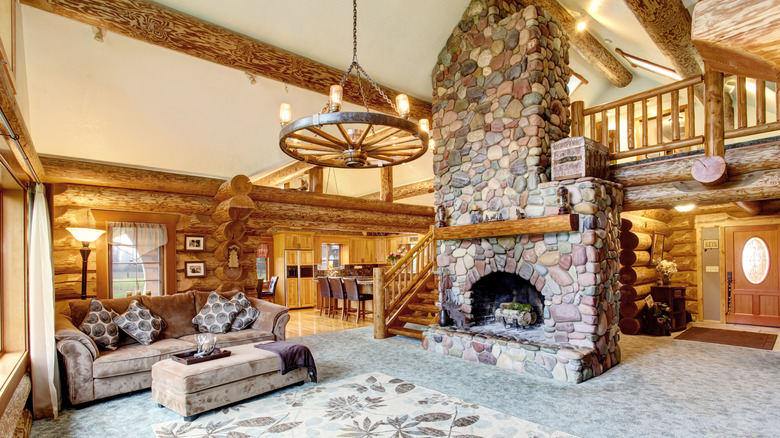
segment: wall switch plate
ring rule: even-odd
[[[719,271],[719,266],[706,266],[705,268],[705,272],[710,273],[718,273]]]

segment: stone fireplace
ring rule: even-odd
[[[430,351],[569,382],[579,382],[598,375],[620,361],[617,286],[620,216],[623,193],[621,186],[603,179],[585,176],[550,182],[551,145],[558,141],[591,142],[586,139],[565,139],[569,132],[568,95],[568,43],[557,20],[534,5],[519,10],[513,2],[474,0],[446,44],[434,69],[433,138],[437,145],[434,161],[436,206],[444,206],[448,228],[471,224],[473,215],[483,222],[532,219],[543,225],[534,233],[492,237],[477,235],[437,241],[437,260],[440,278],[440,301],[445,325],[428,327],[422,345]],[[506,327],[493,316],[500,303],[527,303],[537,314],[537,323],[518,328]],[[566,231],[544,229],[544,219],[559,215],[561,206],[573,213],[576,226]]]

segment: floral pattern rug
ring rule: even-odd
[[[397,378],[374,372],[350,378],[305,387],[279,395],[267,397],[204,414],[191,423],[180,420],[163,423],[152,426],[157,437],[164,438],[213,437],[239,438],[266,435],[296,437],[317,436],[321,437],[382,438],[439,437],[466,438],[530,437],[541,438],[574,437],[568,434],[486,408]]]

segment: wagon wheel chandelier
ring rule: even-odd
[[[353,0],[353,59],[338,85],[331,86],[328,102],[321,112],[291,122],[291,106],[283,102],[280,108],[280,119],[282,127],[280,134],[280,147],[284,153],[295,159],[320,166],[342,168],[371,168],[392,166],[412,161],[423,155],[429,147],[429,124],[427,119],[420,120],[419,124],[407,119],[410,112],[408,97],[403,93],[396,96],[395,105],[359,64],[357,58],[357,0]],[[349,75],[354,69],[366,112],[340,112],[343,94],[343,87]],[[391,106],[398,116],[369,112],[367,101],[363,85],[363,76],[380,96]]]

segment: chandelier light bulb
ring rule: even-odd
[[[410,107],[409,103],[408,96],[404,94],[400,94],[396,96],[396,107],[397,111],[402,118],[407,118],[410,113]]]
[[[428,144],[429,149],[431,150],[435,149],[436,145],[435,141],[433,139],[429,139]]]
[[[287,103],[282,103],[280,106],[280,123],[283,128],[285,126],[292,120],[291,105]]]
[[[424,130],[425,132],[430,134],[430,129],[429,120],[427,119],[421,119],[418,124],[419,124],[420,129]]]
[[[362,134],[362,130],[358,129],[348,129],[347,131],[348,135],[352,141],[357,141],[360,137]]]
[[[342,103],[343,92],[343,88],[339,85],[333,85],[330,87],[329,102],[329,112],[336,112],[340,111]]]

